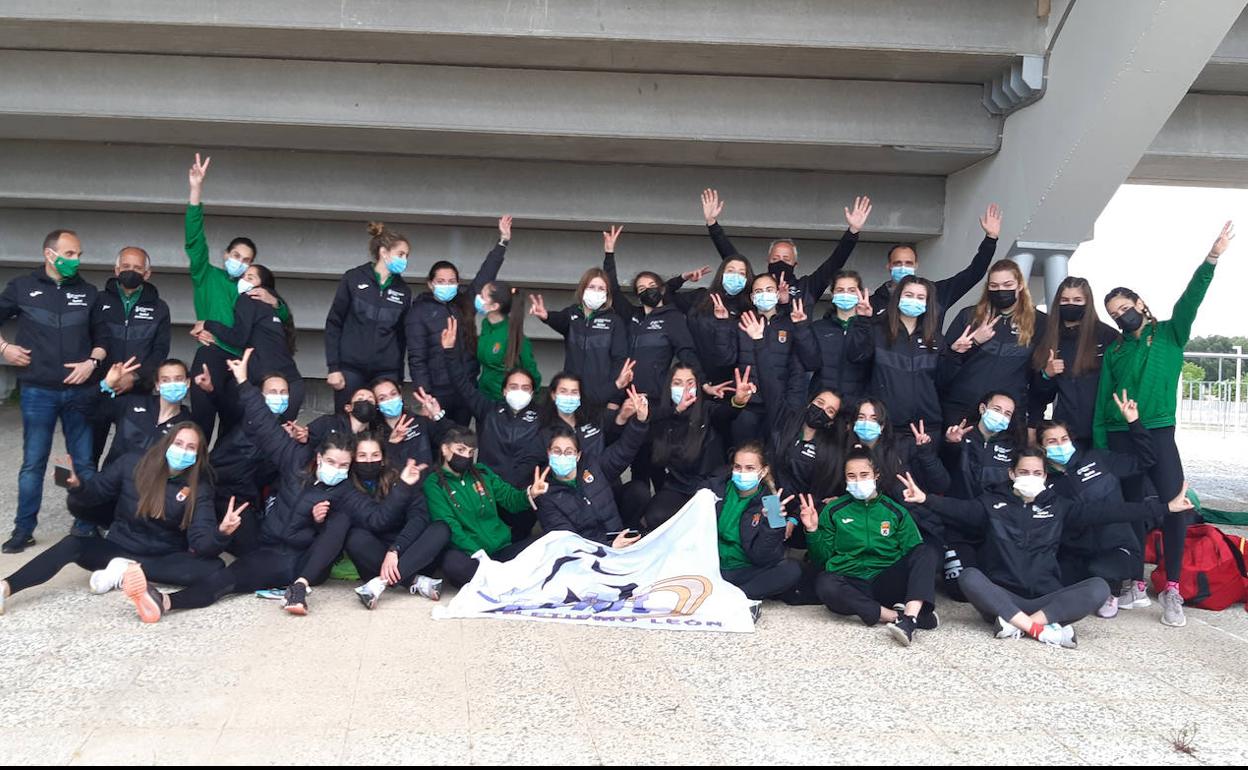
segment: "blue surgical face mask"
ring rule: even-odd
[[[457,295],[459,288],[458,284],[437,284],[433,286],[433,294],[438,301],[444,302],[448,302],[454,299]]]
[[[986,409],[981,418],[981,422],[986,431],[991,434],[998,433],[1008,428],[1011,420],[998,412],[991,409]]]
[[[882,431],[881,425],[873,420],[863,420],[859,419],[854,424],[854,432],[861,440],[870,442],[878,439]]]
[[[773,292],[755,292],[752,296],[752,300],[754,305],[759,311],[764,312],[770,311],[776,307],[778,303],[778,294]]]
[[[671,398],[674,404],[678,406],[684,399],[686,388],[683,386],[671,386],[670,390]]]
[[[379,402],[378,407],[379,411],[387,418],[394,418],[399,416],[403,410],[403,399],[398,396]]]
[[[745,274],[725,272],[722,276],[721,282],[725,292],[731,296],[736,296],[745,288],[747,280]]]
[[[474,296],[474,308],[477,314],[484,314],[487,312],[485,306],[485,302],[480,295]]]
[[[732,474],[732,481],[738,490],[743,492],[751,490],[757,487],[760,481],[760,474],[757,472],[742,472],[734,471]]]
[[[195,463],[197,456],[197,452],[193,450],[189,450],[181,448],[175,445],[170,445],[167,449],[165,454],[167,463],[171,470],[176,473],[180,473],[190,467]]]
[[[255,288],[255,285],[244,279],[237,280],[236,287],[239,295],[245,294]]]
[[[159,384],[159,393],[161,398],[167,402],[175,404],[181,402],[186,396],[190,387],[186,381],[180,382],[168,382]]]
[[[861,481],[855,481],[847,482],[847,490],[850,495],[859,500],[868,500],[876,494],[876,482],[873,478]]]
[[[320,482],[328,486],[335,486],[345,480],[348,475],[348,470],[344,468],[338,468],[332,467],[323,461],[317,468],[317,477]]]
[[[265,394],[264,398],[267,406],[272,413],[276,415],[280,415],[286,411],[289,405],[289,396],[278,394]]]
[[[832,298],[833,304],[841,310],[846,311],[854,309],[859,304],[859,298],[857,295],[848,293],[835,293]]]
[[[915,275],[915,268],[906,266],[895,266],[890,269],[890,276],[894,282],[900,282],[904,277]]]
[[[578,410],[581,404],[581,400],[579,396],[568,395],[564,394],[559,394],[555,396],[555,404],[557,409],[561,414],[568,415],[572,414]]]
[[[910,297],[904,297],[899,300],[899,311],[904,315],[908,317],[914,318],[924,314],[927,308],[925,301]]]
[[[390,258],[386,261],[387,269],[393,274],[399,274],[403,273],[408,265],[408,261],[407,257],[401,256],[395,256]]]
[[[577,467],[577,459],[575,455],[557,455],[552,453],[548,455],[548,463],[553,473],[558,477],[566,477],[575,472]]]
[[[233,257],[227,257],[225,261],[225,269],[228,276],[232,279],[240,278],[246,272],[247,265],[241,261]]]
[[[1048,459],[1059,465],[1065,466],[1070,460],[1075,452],[1075,447],[1069,442],[1060,444],[1046,446],[1045,451]]]

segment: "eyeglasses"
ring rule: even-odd
[[[561,450],[555,450],[551,449],[549,453],[550,455],[566,457],[575,457],[577,454],[577,450],[573,449]]]

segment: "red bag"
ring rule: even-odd
[[[1187,529],[1179,591],[1186,605],[1217,611],[1248,598],[1248,570],[1246,554],[1248,545],[1242,537],[1229,535],[1208,524],[1197,524]],[[1163,592],[1169,579],[1164,568],[1162,532],[1152,531],[1146,541],[1145,558],[1158,564],[1151,576],[1152,587],[1157,594]]]

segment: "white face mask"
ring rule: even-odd
[[[1013,483],[1013,488],[1021,497],[1032,499],[1038,496],[1046,487],[1046,482],[1043,477],[1028,475],[1016,477]]]
[[[604,306],[606,302],[607,296],[605,291],[587,289],[583,294],[582,298],[586,308],[592,310],[596,310]]]
[[[867,479],[867,480],[847,482],[847,490],[850,495],[859,500],[867,500],[874,496],[876,492],[876,483],[874,479]]]
[[[236,283],[239,295],[245,294],[256,287],[245,279],[241,279]]]
[[[504,398],[508,406],[514,411],[518,412],[526,408],[531,402],[532,398],[532,394],[526,391],[517,389],[505,391]]]

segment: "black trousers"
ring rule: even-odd
[[[721,575],[725,580],[741,589],[749,599],[758,600],[777,597],[790,591],[802,577],[802,570],[799,563],[790,559],[782,559],[779,563],[766,567],[753,566],[731,570],[721,570]]]
[[[471,581],[480,563],[463,551],[452,547],[445,550],[442,557],[441,566],[445,578],[455,586],[461,587]],[[508,561],[516,556],[538,538],[531,537],[524,540],[513,543],[490,555],[491,560],[502,562]]]
[[[403,382],[400,372],[393,370],[372,369],[364,370],[341,366],[337,369],[343,376],[345,383],[343,390],[334,392],[334,407],[336,412],[341,412],[353,393],[360,389],[368,386],[370,382],[379,377],[386,377],[394,381],[401,388]]]
[[[1070,554],[1059,554],[1059,564],[1063,585],[1068,586],[1074,585],[1092,577],[1097,577],[1106,581],[1114,590],[1124,581],[1134,579],[1142,571],[1143,557],[1118,548],[1099,553],[1089,558]]]
[[[411,546],[400,554],[398,564],[402,585],[410,586],[417,575],[433,564],[449,542],[450,530],[444,522],[436,521],[430,524]],[[379,576],[383,562],[389,548],[389,542],[382,539],[372,532],[355,526],[349,532],[345,546],[347,554],[356,567],[361,579],[367,581]]]
[[[218,558],[200,558],[188,552],[179,552],[157,556],[140,556],[128,553],[108,539],[75,537],[71,535],[63,539],[25,564],[6,579],[13,593],[47,582],[68,564],[73,563],[88,571],[103,570],[112,558],[127,558],[141,563],[148,578],[154,582],[175,585],[188,585],[224,569],[224,562]]]
[[[236,382],[226,363],[231,356],[216,345],[205,345],[198,348],[191,366],[190,375],[192,382],[189,393],[191,402],[192,419],[197,423],[205,435],[205,446],[211,446],[215,428],[220,420],[220,435],[226,435],[241,416]],[[214,388],[211,393],[204,391],[194,382],[194,378],[203,373],[206,366]]]
[[[1175,427],[1149,429],[1157,462],[1148,471],[1148,477],[1162,502],[1169,502],[1181,491],[1184,480],[1184,471],[1175,439]],[[1178,581],[1181,574],[1186,532],[1189,521],[1187,514],[1167,513],[1160,523],[1163,535],[1163,563],[1169,580]],[[1136,477],[1122,481],[1123,495],[1128,501],[1142,501],[1146,495],[1142,477]],[[1132,442],[1129,433],[1124,431],[1108,433],[1108,443],[1111,450],[1119,452],[1130,452]],[[1133,525],[1142,545],[1146,541],[1147,523],[1140,522]],[[1136,579],[1143,580],[1143,563],[1141,562]]]
[[[279,547],[263,547],[237,559],[229,565],[169,596],[171,609],[191,609],[209,606],[224,596],[234,593],[249,593],[261,589],[287,586],[302,576],[312,585],[319,585],[328,579],[333,563],[342,551],[351,523],[349,516],[330,513],[322,530],[307,550],[300,551]]]
[[[880,623],[880,607],[890,607],[894,604],[918,600],[923,602],[923,611],[931,611],[935,605],[935,571],[938,553],[929,545],[920,544],[892,565],[871,579],[867,580],[831,572],[824,572],[816,577],[815,589],[818,596],[829,610],[840,615],[857,615],[867,627]]]
[[[261,521],[263,509],[262,502],[254,498],[234,496],[236,505],[241,505],[245,502],[250,502],[249,507],[242,513],[239,527],[235,532],[225,550],[238,558],[260,548]],[[218,521],[222,520],[228,508],[231,495],[216,494],[214,499]]]
[[[672,489],[670,485],[665,485],[652,496],[646,506],[642,517],[644,526],[648,530],[654,530],[672,517],[691,499],[692,495]]]
[[[613,490],[618,511],[625,528],[640,529],[642,516],[650,502],[652,498],[649,481],[635,479],[627,483],[618,485]]]
[[[1108,599],[1110,592],[1108,584],[1102,578],[1094,577],[1041,596],[1032,598],[1022,597],[994,583],[979,568],[967,568],[961,576],[962,589],[969,601],[984,618],[992,623],[998,617],[1007,621],[1020,612],[1030,615],[1042,610],[1050,623],[1068,624],[1080,620],[1095,611]]]

